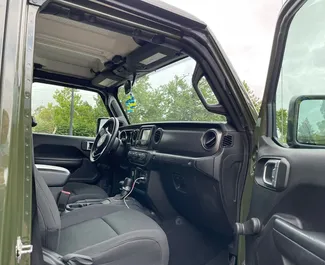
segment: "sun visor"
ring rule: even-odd
[[[99,74],[91,81],[93,85],[104,88],[109,87],[124,80],[124,78],[119,77],[114,74],[109,70],[105,70]]]
[[[92,80],[92,84],[97,86],[104,87],[109,87],[124,80],[132,80],[135,73],[139,76],[149,73],[158,69],[173,62],[186,57],[186,55],[172,49],[148,43],[138,48],[132,52],[124,58],[118,55],[114,57],[119,58],[119,60],[116,59],[105,63],[107,69],[100,73]]]
[[[126,61],[128,68],[132,68],[141,71],[147,71],[149,72],[155,70],[161,66],[168,64],[169,61],[174,61],[176,57],[180,56],[180,53],[172,49],[148,43],[143,46],[132,52],[127,56]]]

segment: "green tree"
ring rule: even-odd
[[[255,95],[254,91],[250,88],[245,80],[244,79],[243,84],[245,89],[254,106],[258,113],[260,110],[261,104],[261,100]]]
[[[300,125],[298,129],[298,139],[300,142],[307,143],[315,143],[315,138],[314,140],[315,134],[315,132],[310,123],[308,118],[306,118]]]
[[[276,112],[276,122],[277,130],[279,134],[279,140],[282,142],[286,142],[287,135],[288,121],[288,114],[286,109],[282,109],[282,108],[277,111]]]
[[[43,106],[38,107],[35,111],[33,115],[34,115],[38,124],[33,130],[36,132],[40,132],[44,133],[55,134],[57,129],[57,127],[54,120],[54,108],[53,103],[48,103],[47,107]]]
[[[153,88],[150,83],[149,76],[144,76],[137,81],[133,87],[132,92],[135,98],[137,105],[133,113],[128,113],[128,117],[131,123],[136,123],[160,121],[225,121],[225,116],[214,114],[207,111],[202,104],[194,89],[186,80],[186,76],[182,77],[176,76],[166,84]],[[202,93],[209,103],[213,102],[216,103],[216,98],[208,84],[204,78],[200,83],[200,88]],[[125,103],[128,97],[128,96],[124,94],[124,90],[120,89],[118,96],[125,111],[126,111]]]
[[[64,88],[62,89],[57,89],[54,93],[53,98],[56,103],[48,103],[46,107],[44,106],[37,108],[34,114],[36,120],[38,124],[34,129],[35,132],[42,132],[56,134],[67,135],[69,134],[70,116],[70,107],[72,94],[72,90],[69,88]],[[78,90],[74,90],[74,98],[73,102],[74,106],[73,121],[73,135],[78,136],[96,136],[97,120],[98,117],[107,117],[107,111],[99,95],[94,98],[95,103],[94,107],[87,102],[83,100]]]
[[[98,93],[94,98],[95,102],[94,109],[94,114],[97,119],[101,117],[108,117],[108,112],[106,107],[101,96]]]
[[[276,123],[278,135],[279,140],[284,143],[286,142],[287,134],[287,126],[288,114],[286,109],[280,108],[282,109],[277,110],[276,113]],[[261,107],[261,100],[256,96],[254,92],[248,85],[246,81],[243,81],[243,84],[248,94],[248,95],[257,111],[259,112]]]
[[[150,76],[145,76],[136,81],[132,91],[137,103],[134,113],[127,114],[132,124],[139,123],[161,121],[210,121],[223,122],[227,120],[224,116],[215,114],[207,111],[202,104],[198,96],[192,86],[187,80],[187,76],[174,76],[174,78],[165,84],[157,87],[151,87]],[[56,90],[53,96],[54,102],[37,108],[34,115],[39,125],[33,129],[36,132],[41,132],[67,135],[69,132],[71,93],[70,87]],[[108,117],[107,110],[100,95],[95,96],[93,105],[83,100],[78,90],[74,90],[74,99],[73,134],[81,136],[95,136],[98,117]],[[282,142],[286,142],[287,128],[287,110],[281,109],[276,112],[276,119],[279,137]],[[203,77],[199,83],[199,88],[208,104],[217,104],[217,100],[206,79]],[[256,109],[259,111],[261,102],[244,80],[243,84]],[[121,88],[117,94],[125,111],[125,102],[128,97]]]

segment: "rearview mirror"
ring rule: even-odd
[[[98,118],[97,123],[97,135],[99,131],[106,122],[107,122],[109,118],[105,117],[100,117],[102,118]]]
[[[292,98],[290,102],[288,114],[288,123],[287,142],[289,146],[294,147],[308,147],[312,146],[319,147],[325,147],[325,95],[319,96],[310,96],[304,95]]]
[[[128,95],[131,91],[132,88],[132,84],[130,80],[127,80],[124,85],[125,95]]]

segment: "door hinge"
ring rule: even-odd
[[[17,263],[19,263],[21,259],[22,255],[27,254],[28,254],[32,253],[33,249],[33,245],[24,245],[21,240],[21,236],[17,237],[16,248],[16,257]]]

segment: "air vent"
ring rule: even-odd
[[[122,131],[120,134],[120,137],[119,137],[122,142],[126,142],[127,140],[127,135],[126,131]]]
[[[231,135],[226,135],[223,137],[222,146],[226,148],[228,147],[231,147],[233,144],[233,136]]]
[[[157,144],[159,143],[162,137],[163,133],[162,129],[160,128],[156,130],[154,136],[154,143]]]
[[[218,135],[216,131],[214,130],[207,130],[209,131],[205,132],[202,138],[202,146],[206,149],[211,149],[216,146]]]
[[[137,140],[139,132],[139,130],[137,129],[133,131],[131,141],[131,145],[136,145],[137,144]]]

